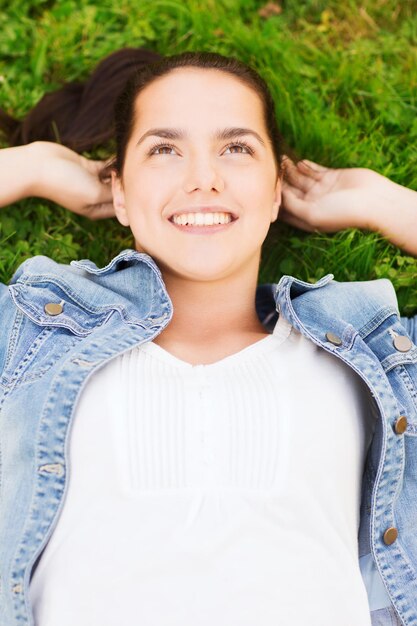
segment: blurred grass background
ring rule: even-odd
[[[417,189],[417,0],[326,0],[284,0],[267,3],[263,0],[99,0],[0,0],[0,105],[17,117],[24,115],[44,94],[68,80],[83,79],[103,57],[124,46],[142,46],[165,55],[200,49],[233,55],[254,66],[270,84],[276,101],[277,115],[282,133],[295,154],[334,167],[370,167],[404,185]],[[403,315],[417,313],[417,261],[383,240],[378,234],[349,230],[332,235],[309,234],[275,223],[264,246],[259,282],[277,282],[284,272],[313,282],[329,271],[339,280],[365,280],[386,276],[394,282]],[[2,210],[0,228],[0,280],[7,282],[20,262],[29,256],[42,253],[62,262],[88,257],[103,266],[122,249],[133,245],[128,231],[113,220],[91,222],[43,200],[29,199]],[[106,157],[106,152],[94,156]]]

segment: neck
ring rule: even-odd
[[[163,278],[168,292],[173,304],[173,318],[163,333],[164,337],[198,345],[214,343],[218,344],[232,335],[237,336],[257,336],[268,333],[259,320],[256,312],[255,301],[259,264],[241,272],[225,278],[213,281],[195,281],[177,276],[162,270]]]

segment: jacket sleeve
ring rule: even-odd
[[[416,316],[409,318],[405,317],[401,317],[401,322],[404,327],[411,338],[414,344],[417,344],[417,314]]]
[[[11,326],[13,322],[13,318],[15,313],[15,309],[9,293],[7,285],[0,283],[0,378],[4,369]]]

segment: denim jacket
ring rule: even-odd
[[[0,626],[20,626],[34,624],[28,593],[31,576],[52,533],[64,504],[70,470],[68,449],[72,419],[81,392],[91,374],[111,359],[137,345],[154,339],[171,321],[173,310],[160,270],[149,255],[126,249],[101,270],[89,260],[62,265],[42,256],[29,259],[18,268],[9,286],[0,284]],[[301,333],[348,365],[364,380],[372,395],[378,417],[363,476],[360,530],[358,534],[359,563],[368,594],[373,624],[417,626],[417,347],[417,320],[400,318],[394,289],[388,279],[366,282],[338,283],[329,274],[313,285],[286,275],[278,283],[259,286],[256,295],[257,313],[265,328],[271,332],[280,313]]]

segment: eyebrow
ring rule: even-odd
[[[232,140],[245,135],[249,135],[255,137],[264,147],[265,145],[264,141],[257,132],[247,128],[231,127],[216,131],[213,135],[213,139],[225,141]],[[143,134],[137,143],[137,147],[148,137],[152,136],[164,138],[172,140],[182,140],[186,138],[187,134],[181,129],[167,128],[155,128],[149,130]]]

